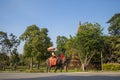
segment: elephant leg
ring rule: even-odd
[[[47,66],[46,72],[50,72],[51,67],[49,66]]]
[[[68,72],[68,64],[65,65],[66,69],[66,72]]]
[[[62,66],[60,69],[61,73],[62,71]]]
[[[46,70],[46,72],[49,72],[49,67],[47,65]]]
[[[46,67],[46,72],[48,72],[48,67]]]
[[[49,73],[51,69],[51,66],[49,66],[48,71]]]
[[[60,68],[61,69],[61,73],[64,68],[64,66],[62,64]]]
[[[56,72],[58,68],[56,65],[54,72]]]

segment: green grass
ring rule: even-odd
[[[13,70],[11,66],[7,66],[5,70],[0,70],[0,72],[21,72],[34,73],[46,73],[46,67],[44,67],[42,66],[38,71],[37,67],[33,67],[33,70],[29,70],[28,67],[29,66],[18,66],[16,70]],[[69,69],[68,72],[82,72],[82,69],[75,68],[73,69]],[[105,72],[107,70],[100,71],[102,70],[88,70],[84,72]],[[120,72],[120,70],[108,70],[108,71],[112,72],[110,71]],[[54,73],[54,67],[53,69],[52,67],[50,72],[53,73]],[[57,71],[58,73],[61,72],[59,68]],[[66,70],[62,70],[62,72],[66,72]]]

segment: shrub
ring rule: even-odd
[[[120,70],[120,64],[116,63],[106,63],[108,64],[103,64],[103,70],[108,71],[115,71]]]

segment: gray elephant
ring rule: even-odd
[[[68,65],[67,67],[69,60],[65,58],[63,59],[62,59],[58,56],[56,56],[56,64],[55,65],[51,65],[50,60],[50,59],[49,57],[46,61],[46,69],[47,67],[46,72],[50,72],[51,67],[54,67],[55,70],[53,71],[56,72],[58,68],[59,69],[60,69],[62,73],[62,70],[65,66],[66,68],[66,73],[68,69],[67,70]]]

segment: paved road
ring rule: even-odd
[[[115,73],[111,72],[75,72],[71,73],[0,73],[0,80],[120,80],[120,72],[113,72]]]

